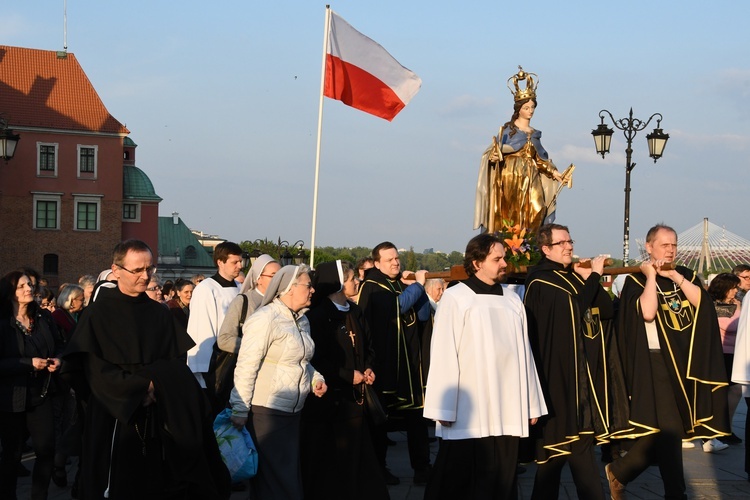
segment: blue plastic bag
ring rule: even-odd
[[[232,482],[238,482],[256,476],[258,465],[258,454],[249,432],[244,427],[240,430],[234,427],[230,419],[231,415],[231,409],[226,408],[215,419],[213,427],[222,458],[230,473]]]

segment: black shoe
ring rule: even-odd
[[[428,466],[427,468],[416,470],[414,476],[413,481],[415,485],[424,485],[428,483],[432,469]]]
[[[396,485],[400,484],[400,479],[391,473],[389,469],[387,468],[383,468],[382,473],[384,478],[387,485]]]
[[[64,466],[55,466],[53,470],[52,476],[51,478],[54,484],[59,487],[63,487],[67,486],[67,474]]]
[[[16,475],[18,477],[27,477],[31,475],[31,473],[23,464],[19,463],[17,468]]]
[[[742,443],[742,439],[741,439],[733,433],[729,436],[725,436],[718,438],[720,441],[726,444],[731,445],[737,445]]]

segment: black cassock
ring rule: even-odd
[[[85,310],[64,355],[64,372],[76,390],[77,395],[85,401],[86,411],[80,483],[81,498],[88,500],[107,497],[111,499],[178,498],[228,498],[229,474],[221,459],[213,432],[211,412],[197,382],[182,358],[193,343],[185,332],[176,332],[171,315],[167,309],[143,293],[136,297],[123,294],[116,288],[102,288],[96,301]],[[145,408],[142,403],[150,382],[154,383],[156,402]]]

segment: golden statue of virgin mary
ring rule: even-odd
[[[506,222],[535,233],[545,221],[550,222],[555,209],[555,200],[562,186],[572,187],[572,172],[576,168],[572,165],[562,174],[558,171],[541,143],[541,131],[533,129],[529,124],[537,106],[536,93],[538,82],[534,73],[526,73],[519,65],[519,72],[508,79],[508,87],[514,96],[514,112],[510,120],[502,126],[490,145],[482,156],[476,193],[474,225],[475,230],[481,227],[486,231],[493,232],[502,230]],[[525,89],[518,84],[526,81]]]

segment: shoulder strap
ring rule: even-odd
[[[242,328],[246,319],[247,314],[248,310],[248,298],[246,294],[242,293],[241,295],[242,299],[242,308],[238,326],[238,336],[241,337],[243,336]]]

